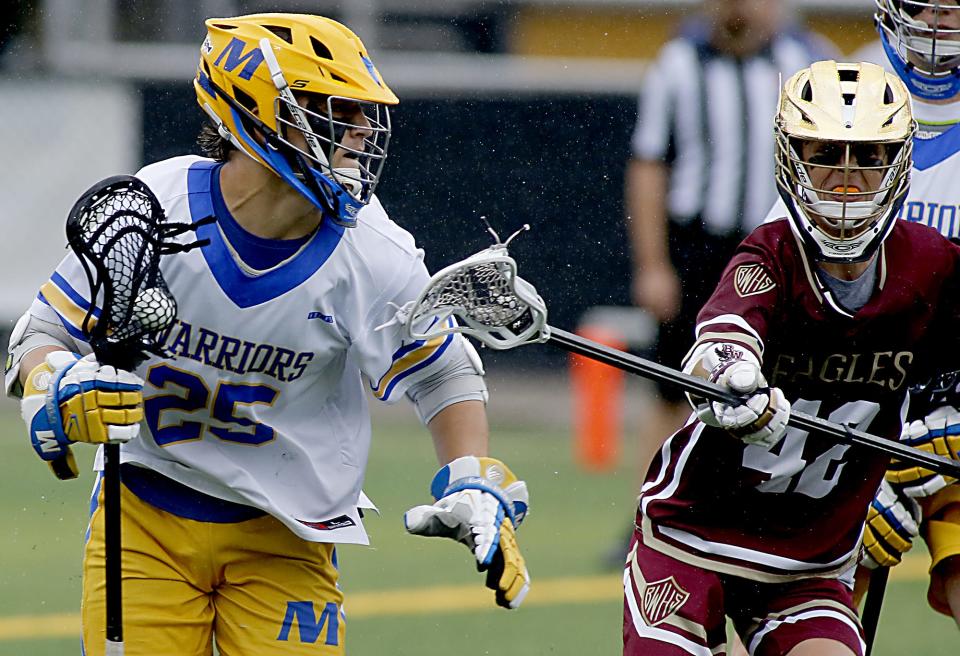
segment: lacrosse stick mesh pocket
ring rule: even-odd
[[[421,306],[436,310],[447,308],[486,327],[497,328],[509,326],[528,313],[529,306],[518,297],[512,287],[509,268],[496,262],[490,262],[462,268],[451,272],[444,276],[433,285],[424,298]]]

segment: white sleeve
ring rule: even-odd
[[[102,296],[91,300],[91,291],[86,273],[74,252],[69,252],[59,265],[48,281],[42,285],[28,313],[41,320],[62,325],[65,330],[76,343],[77,351],[87,355],[90,351],[86,336],[99,319]]]
[[[75,254],[70,252],[61,262],[48,281],[43,284],[29,309],[17,324],[11,336],[5,368],[5,390],[8,395],[18,396],[20,392],[19,379],[20,363],[25,355],[31,351],[44,346],[61,346],[84,356],[92,352],[82,328],[85,323],[89,329],[94,325],[100,313],[98,306],[90,302],[90,289],[85,272]]]
[[[19,378],[22,360],[29,353],[39,348],[48,347],[59,347],[71,350],[75,350],[75,343],[60,324],[54,324],[41,320],[27,312],[19,319],[12,332],[10,337],[5,367],[5,391],[8,396],[19,399],[22,395],[22,388]]]
[[[470,358],[466,348],[471,348],[460,334],[446,334],[429,340],[407,341],[403,340],[402,327],[393,318],[397,308],[416,298],[431,279],[419,252],[406,273],[394,276],[387,291],[379,296],[364,322],[364,331],[354,345],[362,371],[369,381],[374,396],[381,401],[392,403],[403,397],[411,385],[459,368]]]
[[[645,160],[660,160],[666,157],[672,135],[674,119],[674,88],[667,73],[666,61],[675,45],[668,44],[647,71],[638,102],[638,115],[631,142],[631,149],[634,158]]]
[[[469,400],[476,400],[486,403],[488,399],[487,387],[483,378],[483,367],[479,355],[468,340],[464,339],[462,343],[464,347],[464,357],[458,359],[448,358],[446,366],[431,376],[419,379],[409,386],[406,394],[414,403],[419,417],[424,424],[428,424],[433,417],[445,408],[456,403]]]

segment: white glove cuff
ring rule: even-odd
[[[729,342],[706,342],[699,345],[690,356],[683,370],[686,373],[693,373],[698,364],[707,372],[711,372],[722,362],[730,360],[744,360],[756,364],[758,368],[761,366],[760,361],[753,352],[743,346]]]
[[[528,495],[525,483],[517,480],[513,473],[499,460],[487,457],[463,456],[452,461],[440,469],[431,482],[430,492],[436,501],[454,492],[470,489],[477,489],[488,493],[497,498],[516,528],[523,521],[528,509]]]

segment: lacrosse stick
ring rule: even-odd
[[[866,647],[865,656],[870,656],[878,626],[881,608],[886,586],[890,571],[889,567],[879,567],[871,573],[870,579],[861,621],[864,632]]]
[[[91,305],[81,325],[99,363],[131,371],[151,354],[165,356],[160,337],[176,318],[177,305],[160,274],[160,256],[201,246],[203,242],[180,244],[175,241],[176,236],[192,230],[210,219],[192,224],[168,224],[158,200],[143,182],[132,176],[116,176],[102,181],[87,191],[70,210],[66,228],[68,242],[82,266],[89,284]],[[104,497],[106,596],[106,655],[123,656],[120,499],[120,443],[108,443],[104,444]]]
[[[719,385],[627,353],[548,325],[546,305],[533,286],[518,276],[516,263],[507,250],[510,241],[529,226],[525,226],[502,244],[494,230],[488,228],[496,240],[494,245],[436,273],[418,297],[398,310],[394,319],[403,325],[405,336],[411,340],[427,340],[449,333],[461,333],[472,336],[492,349],[503,350],[531,343],[546,343],[640,376],[674,385],[690,393],[712,400],[739,406],[745,401]],[[830,436],[841,443],[866,447],[949,476],[960,476],[960,462],[797,411],[791,411],[788,424],[797,428]]]

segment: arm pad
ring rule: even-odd
[[[21,316],[17,322],[11,334],[5,371],[5,391],[8,396],[18,398],[22,396],[23,390],[19,380],[20,367],[23,357],[33,350],[47,346],[53,346],[60,347],[68,351],[78,351],[76,343],[62,326],[38,319],[28,312]]]

